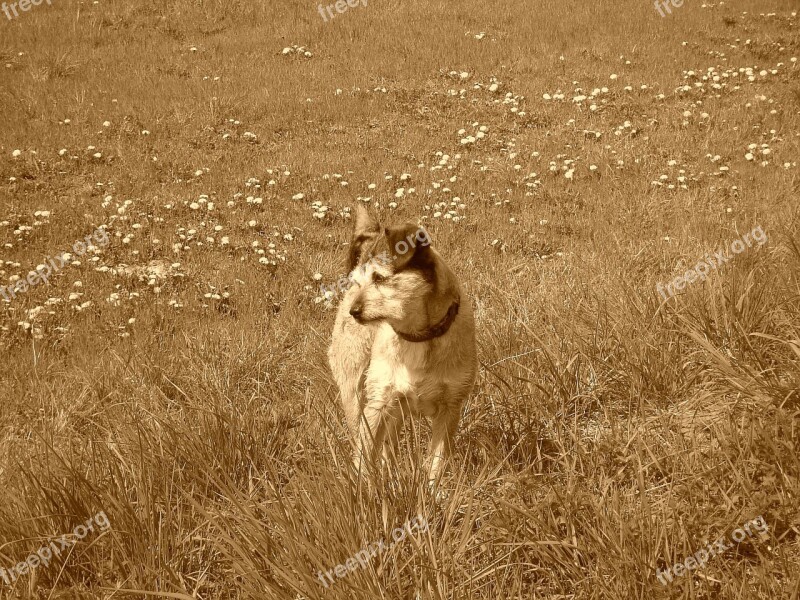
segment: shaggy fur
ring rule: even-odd
[[[429,480],[434,483],[442,471],[443,463],[450,455],[463,404],[473,388],[477,366],[474,317],[471,306],[453,273],[432,246],[426,231],[410,224],[395,228],[383,228],[362,207],[358,207],[348,263],[352,284],[339,306],[328,356],[331,369],[340,391],[345,415],[356,446],[355,466],[363,474],[366,461],[372,464],[381,449],[386,457],[396,446],[398,427],[407,414],[423,415],[432,419],[432,435],[428,469]]]

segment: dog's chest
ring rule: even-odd
[[[424,381],[427,369],[427,353],[423,344],[404,344],[388,343],[379,345],[378,352],[373,353],[372,362],[373,366],[379,369],[384,380],[403,394],[413,393]]]
[[[428,355],[426,344],[416,343],[408,343],[396,342],[394,349],[397,364],[404,365],[410,373],[414,373],[417,377],[421,377],[427,369]]]
[[[431,370],[429,351],[426,344],[403,343],[394,341],[381,346],[380,351],[381,356],[377,363],[382,364],[381,377],[386,381],[392,381],[389,385],[404,396],[409,407],[413,413],[431,416],[437,412],[438,403],[447,386]]]

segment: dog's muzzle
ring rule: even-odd
[[[349,314],[358,322],[362,322],[363,304],[359,303],[354,303],[349,310]]]

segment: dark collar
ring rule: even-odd
[[[409,342],[426,342],[445,335],[453,323],[458,313],[459,307],[459,302],[455,301],[450,307],[442,320],[437,324],[421,332],[415,333],[405,333],[395,330],[396,334],[402,339]]]

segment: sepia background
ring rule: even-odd
[[[111,528],[89,533],[56,559],[0,585],[0,598],[395,599],[800,598],[800,263],[798,189],[800,130],[800,39],[797,1],[687,1],[669,12],[645,0],[501,0],[370,0],[324,21],[316,3],[293,0],[52,0],[0,21],[0,286],[12,286],[57,253],[73,254],[59,272],[0,303],[0,568],[9,569],[103,510]],[[408,428],[402,461],[372,492],[357,485],[339,403],[326,358],[335,305],[320,294],[343,275],[354,205],[367,204],[386,223],[423,224],[475,305],[480,364],[475,392],[468,402],[440,503],[429,498],[421,469],[427,426]],[[759,516],[768,527],[664,586],[656,575]],[[326,588],[318,577],[419,514],[428,524]],[[657,289],[723,248],[731,260],[666,300]],[[760,226],[768,239],[733,256],[729,244]],[[105,229],[109,242],[76,254],[74,244]]]

